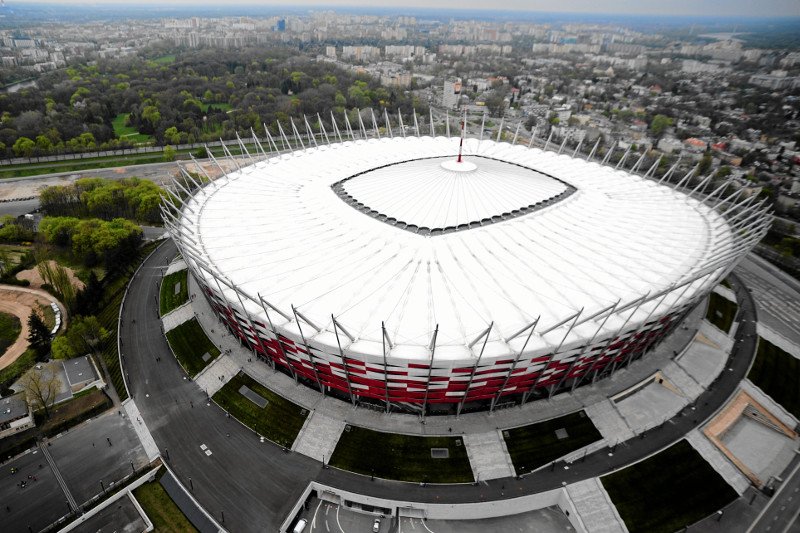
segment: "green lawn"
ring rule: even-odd
[[[112,121],[112,125],[116,136],[121,139],[126,139],[136,143],[142,143],[154,141],[153,135],[142,134],[135,128],[125,124],[129,115],[128,113],[122,113],[117,115]]]
[[[710,292],[709,301],[706,317],[711,323],[727,334],[730,330],[737,312],[738,308],[737,304],[723,297],[716,293]]]
[[[176,357],[190,376],[195,376],[216,358],[220,353],[219,349],[209,340],[196,318],[194,318],[167,332],[166,336]],[[203,361],[202,356],[207,352],[211,356],[207,361]]]
[[[162,282],[160,293],[160,313],[162,316],[182,305],[188,301],[188,297],[187,276],[188,270],[183,270],[171,274],[165,277]],[[176,294],[175,287],[180,282],[180,288]]]
[[[21,331],[21,324],[19,319],[15,316],[4,312],[0,312],[0,355],[4,354],[7,348],[15,342]]]
[[[158,481],[154,481],[142,485],[132,492],[153,524],[157,533],[185,533],[197,531],[169,496]]]
[[[228,103],[221,103],[213,102],[207,103],[201,102],[201,109],[204,113],[207,112],[209,107],[213,107],[219,110],[227,112],[231,110],[232,106]]]
[[[603,438],[584,411],[542,422],[504,431],[505,442],[515,468],[518,474],[530,472],[559,458],[569,453]],[[556,431],[563,428],[567,433],[567,438],[559,439],[556,435]]]
[[[772,398],[795,416],[800,418],[800,360],[760,337],[755,361],[748,375],[750,380]]]
[[[0,370],[0,386],[9,386],[26,372],[30,368],[36,363],[36,355],[33,349],[29,348],[18,358],[8,366]]]
[[[176,59],[176,55],[174,54],[166,54],[168,55],[163,55],[153,59],[152,61],[158,64],[164,65],[173,63]]]
[[[341,436],[329,463],[335,467],[354,472],[381,478],[415,482],[444,483],[461,483],[474,481],[466,450],[461,437],[423,437],[379,432],[354,426],[348,426]],[[431,448],[445,448],[449,450],[449,458],[441,458],[435,459],[431,457]]]
[[[240,373],[232,379],[213,396],[214,401],[236,418],[257,433],[282,446],[291,447],[308,415],[303,408],[274,393],[246,374]],[[263,408],[241,394],[238,390],[244,385],[268,401],[267,405]]]
[[[654,533],[671,533],[696,522],[725,506],[737,498],[737,494],[693,448],[685,439],[669,448],[641,462],[601,478],[602,483],[631,533],[641,532]]]

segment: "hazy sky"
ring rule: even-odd
[[[483,0],[259,0],[228,0],[227,5],[290,6],[329,6],[378,7],[411,7],[461,9],[485,9],[489,6],[503,11],[514,10],[575,13],[617,13],[715,16],[792,17],[800,16],[800,0],[579,0],[504,0],[500,2]],[[165,6],[174,5],[188,6],[193,5],[210,5],[221,7],[226,3],[219,0],[118,0],[87,1],[76,0],[5,0],[7,5],[30,3],[55,3],[93,5],[127,4],[140,6],[149,4]]]

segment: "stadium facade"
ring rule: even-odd
[[[340,129],[332,120],[333,133],[302,136],[293,124],[294,139],[306,145],[269,158],[254,134],[258,155],[202,185],[186,172],[163,209],[165,223],[200,287],[222,323],[259,357],[308,386],[349,401],[426,414],[488,409],[528,401],[592,382],[630,363],[658,345],[763,236],[771,220],[762,203],[722,186],[706,192],[710,176],[688,191],[689,174],[669,185],[674,166],[663,178],[653,178],[658,162],[643,176],[591,160],[593,155],[577,157],[524,145],[485,139],[419,135],[418,127],[368,136],[365,127]],[[279,148],[268,132],[263,144]],[[281,127],[279,142],[290,142]],[[464,156],[456,160],[462,141]]]

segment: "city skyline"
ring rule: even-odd
[[[721,18],[746,17],[766,18],[775,17],[800,17],[800,3],[794,0],[773,0],[755,3],[744,0],[725,1],[721,0],[707,0],[699,3],[688,0],[672,0],[665,2],[654,0],[645,0],[634,3],[624,0],[613,0],[599,4],[590,0],[575,0],[557,5],[541,0],[507,0],[500,11],[506,12],[511,11],[535,13],[551,13],[601,15],[621,15],[665,17],[674,16],[684,17],[689,16]],[[241,7],[310,8],[350,8],[375,10],[392,8],[457,11],[485,11],[490,14],[499,10],[486,7],[485,3],[478,0],[467,0],[456,2],[449,0],[411,0],[401,3],[395,0],[299,0],[288,6],[285,0],[237,0],[227,8]],[[134,3],[129,0],[104,0],[100,2],[88,2],[80,0],[14,0],[6,2],[5,6],[12,9],[16,5],[52,4],[82,6],[121,6],[140,7],[144,5],[157,5],[163,8],[198,6],[218,6],[217,2],[209,0],[171,0],[165,3],[157,0],[144,0]]]

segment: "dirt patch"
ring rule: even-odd
[[[64,327],[65,314],[63,306],[50,295],[43,291],[6,285],[0,285],[0,311],[11,314],[19,318],[22,328],[17,340],[12,344],[0,358],[0,369],[5,368],[16,360],[28,347],[28,318],[32,310],[39,310],[39,306],[44,305],[49,306],[51,302],[56,302],[62,310],[62,327]]]
[[[30,287],[35,288],[41,288],[44,282],[38,270],[35,266],[34,268],[19,272],[16,277],[21,280],[28,280],[30,283]],[[81,280],[77,278],[74,271],[68,267],[64,267],[72,284],[75,288],[76,292],[84,288],[84,284]],[[51,267],[55,267],[56,262],[52,260],[49,261]]]

